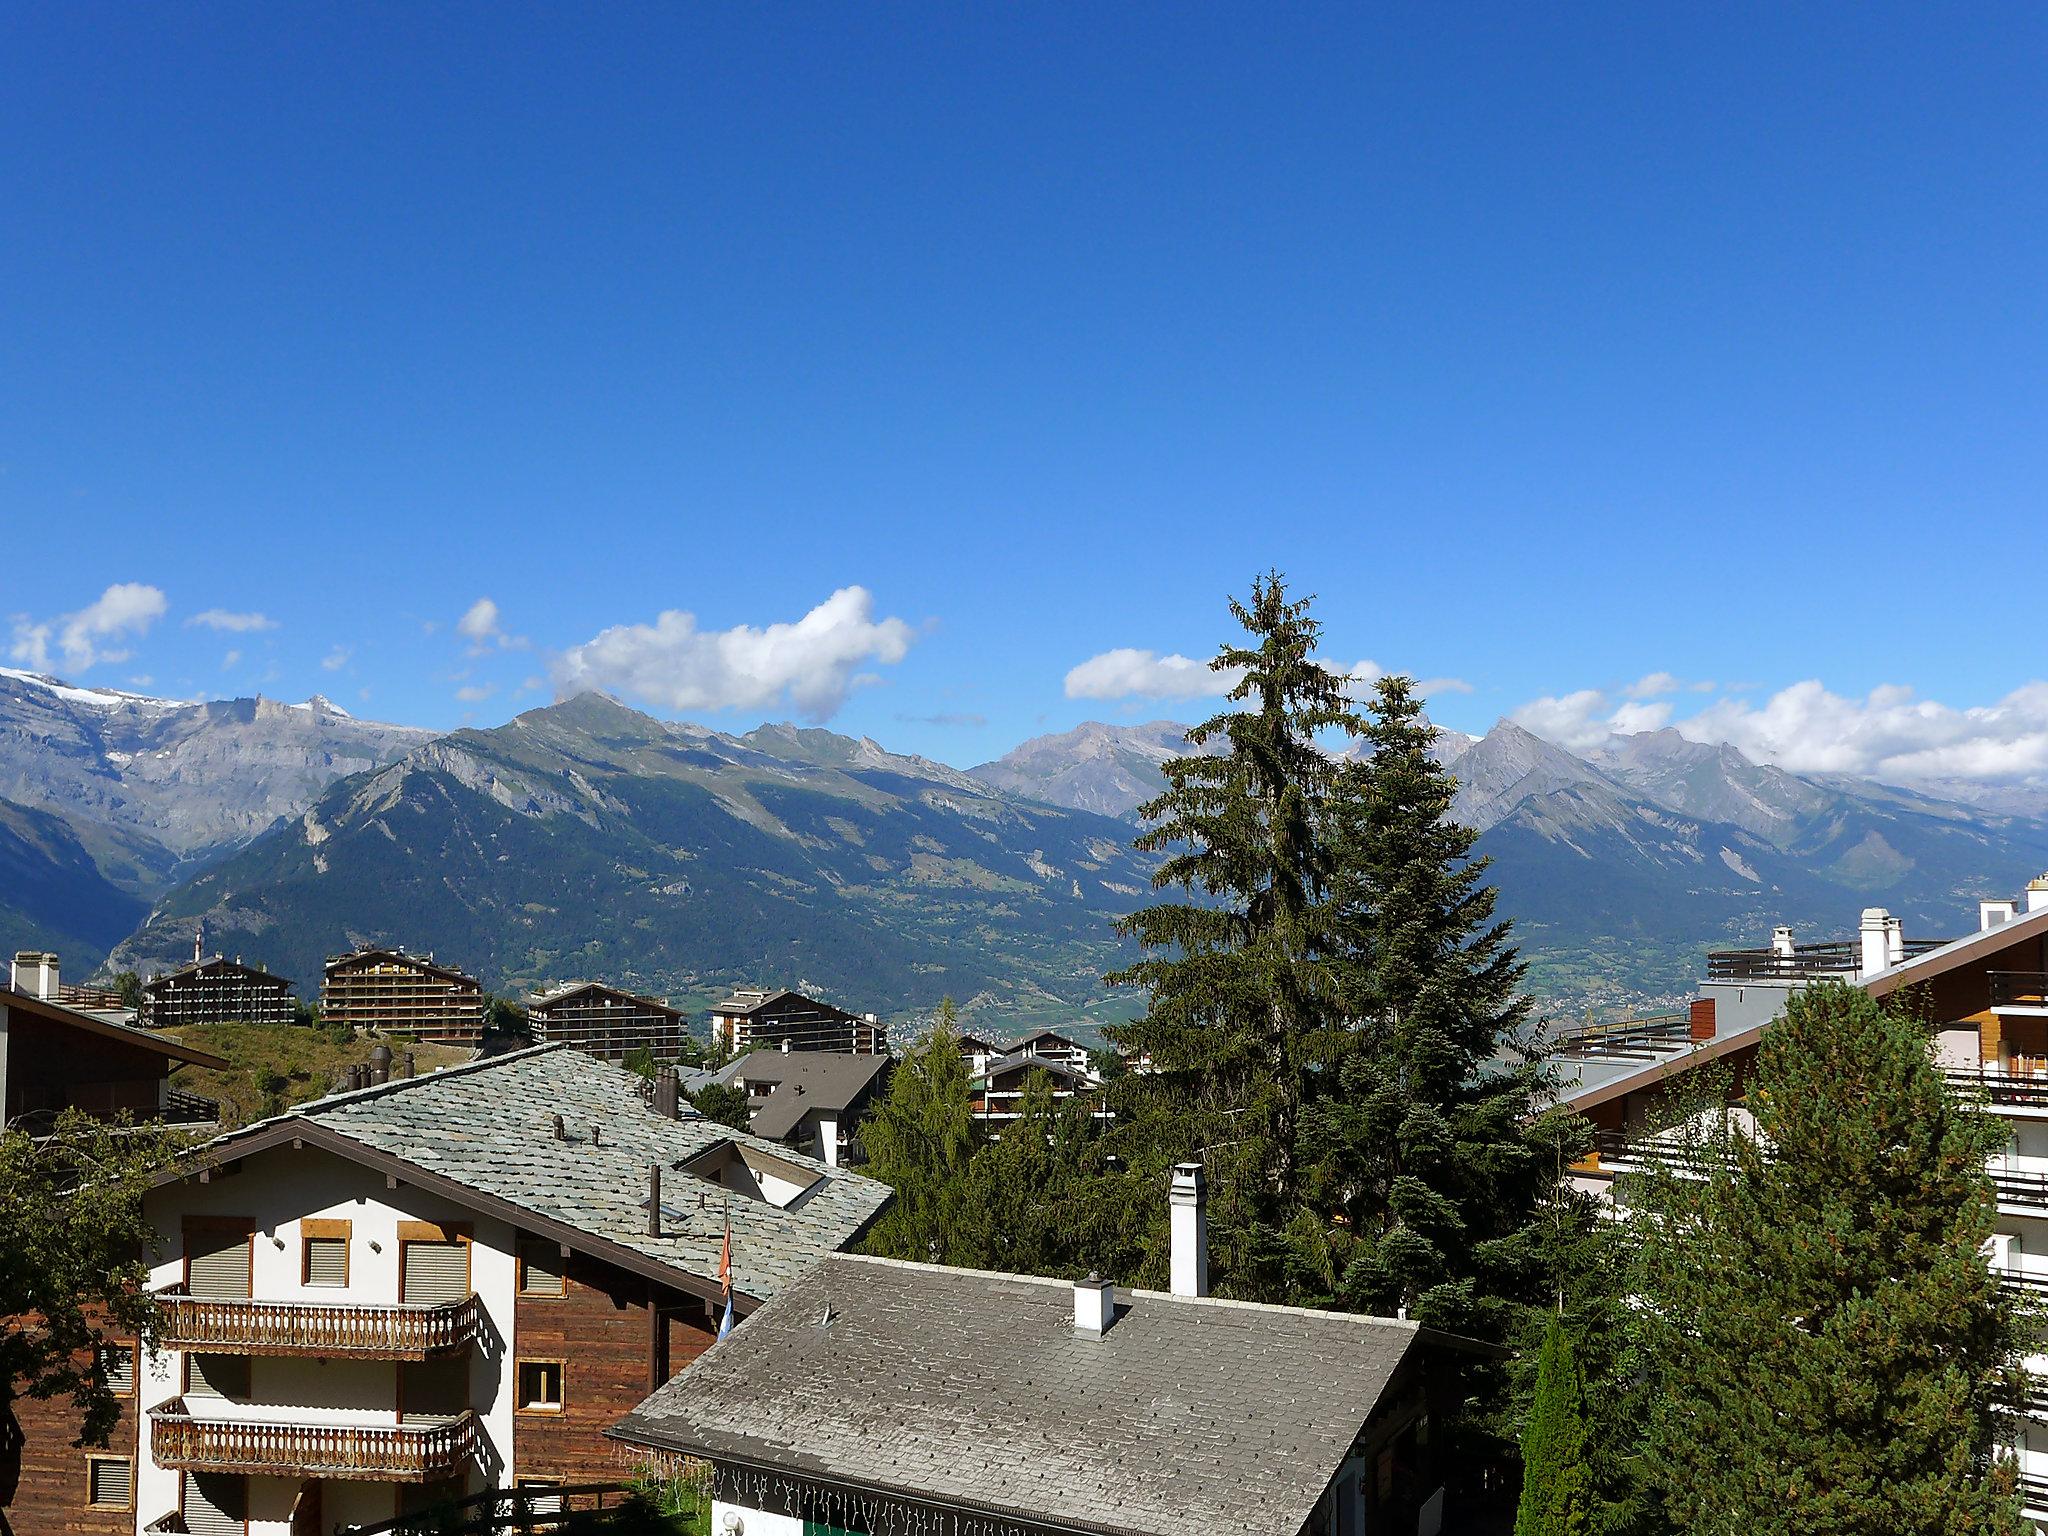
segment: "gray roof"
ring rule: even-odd
[[[365,1147],[683,1273],[716,1282],[728,1208],[731,1220],[733,1287],[747,1297],[770,1298],[818,1260],[853,1240],[887,1201],[891,1191],[877,1181],[796,1154],[780,1144],[733,1131],[686,1108],[676,1121],[657,1115],[642,1098],[637,1075],[556,1043],[322,1099],[218,1139],[210,1146],[225,1157],[257,1133],[285,1134],[309,1122]],[[734,1193],[680,1171],[666,1172],[663,1205],[673,1212],[659,1238],[647,1234],[648,1164],[658,1162],[667,1170],[727,1142],[754,1150],[818,1176],[818,1182],[785,1209]],[[553,1140],[552,1119],[563,1115],[570,1139]],[[702,1210],[692,1195],[710,1196]]]
[[[1055,1059],[1026,1052],[1008,1055],[990,1060],[980,1077],[990,1079],[1022,1069],[1042,1071],[1050,1076],[1078,1083],[1091,1084],[1096,1080],[1088,1073]]]
[[[829,1257],[625,1417],[612,1432],[627,1441],[887,1493],[1104,1532],[1170,1536],[1205,1528],[1295,1536],[1423,1331],[1412,1322],[1120,1290],[1117,1321],[1099,1338],[1076,1333],[1071,1283],[845,1255]]]
[[[853,1055],[829,1052],[767,1050],[751,1052],[732,1063],[724,1080],[777,1084],[752,1110],[751,1127],[756,1135],[774,1138],[788,1136],[809,1110],[844,1111],[866,1093],[889,1066],[890,1058],[880,1055]]]

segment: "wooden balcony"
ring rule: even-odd
[[[477,1416],[469,1410],[445,1422],[417,1425],[363,1426],[194,1418],[179,1397],[150,1412],[151,1454],[158,1465],[181,1470],[416,1483],[438,1481],[464,1468],[475,1452],[478,1436]]]
[[[191,1296],[180,1289],[163,1293],[164,1313],[159,1339],[169,1347],[213,1353],[418,1361],[466,1349],[478,1335],[482,1313],[474,1293],[461,1301],[432,1306],[335,1302],[269,1301]]]

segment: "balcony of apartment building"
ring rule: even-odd
[[[287,1476],[410,1483],[433,1483],[464,1470],[479,1448],[479,1419],[471,1409],[395,1422],[279,1421],[277,1409],[260,1418],[228,1414],[178,1397],[150,1411],[150,1453],[157,1466],[185,1472]]]
[[[348,1301],[259,1300],[243,1296],[194,1295],[181,1286],[160,1293],[165,1304],[159,1338],[169,1348],[213,1354],[307,1357],[419,1362],[465,1351],[479,1338],[484,1313],[476,1294],[434,1304],[373,1303]]]
[[[2048,972],[2034,971],[1991,971],[1987,974],[1990,1007],[1995,1013],[2048,1018]]]

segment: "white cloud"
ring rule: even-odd
[[[1414,684],[1414,691],[1425,699],[1444,694],[1470,694],[1476,691],[1473,685],[1465,680],[1455,677],[1422,678]]]
[[[1608,698],[1601,690],[1584,689],[1560,696],[1548,696],[1531,701],[1510,713],[1510,719],[1535,735],[1571,750],[1581,751],[1597,746],[1613,732],[1607,718]]]
[[[242,658],[242,652],[238,649],[230,649],[225,654],[221,665],[223,670],[232,669]]]
[[[459,701],[467,703],[478,703],[490,698],[496,691],[496,684],[480,684],[476,685],[468,685],[458,688],[455,696]]]
[[[1642,700],[1657,698],[1679,692],[1684,686],[1680,679],[1668,671],[1657,671],[1646,675],[1620,691],[1625,699]]]
[[[279,627],[277,621],[260,612],[236,612],[215,608],[193,615],[185,621],[185,627],[201,627],[220,632],[241,633],[272,630]]]
[[[1242,668],[1214,669],[1210,664],[1175,653],[1163,655],[1148,649],[1120,648],[1100,653],[1069,670],[1065,679],[1065,694],[1070,699],[1120,700],[1134,698],[1181,700],[1226,697],[1245,676]],[[1363,698],[1388,669],[1366,658],[1346,667],[1339,666],[1354,697]],[[1433,678],[1416,686],[1423,695],[1441,692],[1472,692],[1471,685],[1457,678]]]
[[[352,655],[352,649],[336,644],[320,664],[324,670],[337,671],[346,666]]]
[[[529,643],[525,638],[508,634],[502,626],[500,609],[493,599],[482,596],[466,610],[456,625],[456,632],[470,640],[470,655],[480,655],[494,646],[501,649],[525,649]]]
[[[1609,730],[1619,734],[1628,735],[1661,729],[1669,723],[1673,712],[1673,706],[1667,701],[1649,702],[1632,701],[1621,704],[1608,719]]]
[[[840,710],[864,663],[900,663],[913,640],[912,627],[899,618],[874,619],[872,594],[858,585],[839,589],[796,622],[701,631],[692,613],[666,610],[651,624],[615,625],[557,658],[552,669],[559,698],[596,687],[672,710],[762,709],[785,699],[807,718],[823,721]]]
[[[1814,679],[1782,689],[1761,704],[1726,698],[1678,724],[1688,739],[1731,743],[1750,757],[1797,772],[1853,774],[1904,781],[1948,777],[1985,781],[2023,781],[2048,777],[2048,682],[2030,682],[1993,705],[1959,708],[1919,697],[1906,685],[1882,685],[1860,700],[1832,693]]]
[[[91,605],[56,619],[38,622],[18,615],[13,624],[12,658],[42,673],[60,664],[67,672],[78,673],[100,663],[116,663],[128,659],[133,653],[119,642],[144,633],[168,611],[165,595],[158,587],[140,583],[118,583],[109,586]]]

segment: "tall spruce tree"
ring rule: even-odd
[[[1149,954],[1108,980],[1150,991],[1146,1017],[1113,1032],[1120,1046],[1149,1058],[1150,1070],[1125,1080],[1137,1169],[1148,1178],[1181,1157],[1202,1156],[1210,1174],[1211,1279],[1220,1294],[1265,1301],[1289,1296],[1287,1237],[1301,1223],[1299,1142],[1302,1110],[1338,1014],[1333,980],[1324,961],[1327,888],[1326,805],[1334,769],[1316,739],[1323,731],[1356,728],[1343,676],[1315,659],[1320,627],[1274,572],[1254,582],[1249,601],[1230,603],[1246,641],[1224,645],[1210,665],[1221,674],[1240,674],[1228,696],[1234,707],[1189,731],[1190,742],[1221,750],[1166,762],[1167,790],[1141,810],[1150,825],[1136,846],[1169,853],[1153,879],[1156,890],[1178,889],[1187,899],[1151,905],[1119,923]],[[1156,1250],[1146,1263],[1155,1272],[1163,1261]]]
[[[1524,1036],[1530,1002],[1519,992],[1524,970],[1509,942],[1509,924],[1495,916],[1496,891],[1483,882],[1488,861],[1472,856],[1477,834],[1450,818],[1456,783],[1431,754],[1435,733],[1406,677],[1379,679],[1368,707],[1361,754],[1343,764],[1331,796],[1334,950],[1352,1027],[1341,1039],[1312,1119],[1316,1204],[1336,1214],[1326,1269],[1339,1301],[1360,1310],[1409,1316],[1428,1325],[1506,1343],[1543,1289],[1539,1218],[1560,1180],[1557,1141],[1570,1132],[1558,1117],[1541,1115],[1543,1072]]]
[[[971,1107],[968,1073],[960,1048],[953,1000],[946,998],[932,1032],[907,1050],[892,1070],[888,1092],[860,1132],[867,1162],[863,1172],[890,1185],[895,1196],[868,1236],[867,1251],[881,1256],[920,1261],[953,1262],[969,1168],[978,1140]]]
[[[2023,1531],[2009,1463],[1997,1458],[2005,1404],[2019,1391],[2015,1314],[1983,1257],[1996,1209],[1985,1162],[2005,1145],[2004,1129],[1945,1085],[1924,1028],[1854,988],[1832,982],[1801,993],[1763,1038],[1745,1100],[1754,1131],[1735,1113],[1719,1119],[1637,1189],[1655,1373],[1647,1458],[1676,1527],[1709,1536],[1998,1536]]]
[[[1586,1386],[1562,1318],[1553,1313],[1545,1330],[1537,1371],[1533,1401],[1521,1441],[1523,1480],[1513,1536],[1589,1536],[1593,1503],[1586,1410]]]
[[[1093,1099],[1085,1094],[1058,1101],[1048,1073],[1028,1073],[1016,1115],[997,1139],[977,1152],[969,1169],[954,1262],[967,1266],[1020,1274],[1059,1275],[1098,1267],[1097,1256],[1085,1253],[1090,1225],[1084,1220],[1091,1178],[1095,1177]]]

